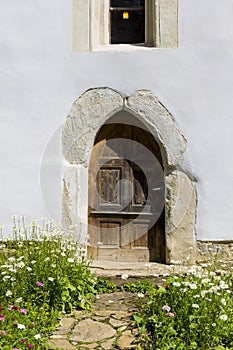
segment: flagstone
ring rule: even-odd
[[[116,333],[116,331],[109,325],[101,322],[90,320],[92,319],[86,319],[84,320],[79,322],[75,327],[72,334],[71,333],[70,340],[72,341],[79,342],[83,342],[90,343],[100,341],[105,339],[112,338]]]

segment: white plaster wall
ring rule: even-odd
[[[59,128],[65,119],[75,99],[89,87],[108,86],[129,95],[137,89],[150,89],[170,111],[175,117],[177,123],[187,139],[192,171],[198,182],[198,203],[197,234],[199,239],[233,239],[233,164],[232,149],[233,121],[233,72],[232,68],[233,54],[233,24],[232,20],[233,6],[232,0],[179,0],[179,49],[154,49],[119,52],[72,53],[72,0],[0,0],[0,165],[0,223],[7,226],[10,221],[10,214],[25,214],[29,217],[51,215],[59,223],[61,211],[61,183],[62,161],[59,138]],[[44,206],[40,192],[40,165],[43,157],[42,177],[43,189],[46,193]]]

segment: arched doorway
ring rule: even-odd
[[[81,245],[90,245],[93,255],[99,254],[102,246],[108,244],[108,236],[103,234],[111,228],[115,233],[115,247],[119,241],[118,253],[124,249],[122,260],[135,261],[135,251],[143,253],[136,260],[151,260],[164,261],[168,262],[186,259],[190,246],[194,251],[196,247],[195,231],[196,207],[197,201],[195,183],[184,163],[187,142],[175,123],[175,119],[153,93],[147,90],[138,90],[130,96],[124,96],[120,93],[112,89],[104,87],[90,89],[85,92],[75,101],[64,125],[62,133],[62,150],[66,163],[66,169],[63,181],[63,206],[62,223],[64,228],[71,227],[75,230],[74,235]],[[158,163],[163,171],[165,187],[165,213],[161,218],[161,231],[155,229],[156,234],[152,235],[156,243],[151,245],[151,219],[156,212],[148,201],[157,203],[147,186],[152,183],[152,189],[158,187],[148,180],[146,186],[140,170],[137,166],[138,159],[130,159],[133,153],[135,157],[142,152],[128,152],[127,157],[115,154],[116,169],[112,170],[113,164],[108,160],[102,163],[100,150],[105,159],[109,151],[107,147],[114,144],[113,137],[117,139],[121,138],[122,149],[130,150],[129,146],[125,147],[125,142],[134,142],[150,151],[152,155],[158,159]],[[134,237],[125,243],[121,228],[126,229],[127,224],[120,222],[119,217],[113,223],[101,219],[90,228],[91,214],[98,216],[98,211],[102,211],[113,204],[111,210],[115,208],[115,216],[125,208],[126,214],[125,220],[133,217],[134,206],[129,204],[135,200],[133,194],[133,183],[139,192],[137,210],[141,210],[140,215],[136,214],[136,220],[142,219],[136,227],[140,232],[144,221],[147,238],[143,235],[137,235],[134,229]],[[131,201],[128,193],[123,201],[123,207],[117,202],[119,195],[114,189],[119,182],[121,191],[131,188]],[[96,164],[99,171],[102,164],[108,166],[101,174],[92,176],[96,184],[89,186],[89,168],[93,172]],[[103,208],[98,208],[99,203],[94,200],[91,205],[88,196],[88,189],[92,186],[102,202]],[[99,230],[102,220],[102,237],[92,231]],[[101,177],[106,185],[101,197]],[[125,124],[122,126],[106,126],[110,124]],[[147,203],[142,206],[143,195]],[[131,119],[125,118],[126,114],[131,115]],[[125,175],[120,177],[121,168]],[[150,179],[150,172],[144,171]],[[105,189],[109,189],[111,184],[111,189],[106,194]],[[146,157],[141,158],[149,164]],[[144,165],[139,164],[139,168],[143,169]],[[119,112],[124,118],[119,118]],[[134,222],[135,217],[128,222]],[[94,163],[97,158],[100,162]],[[128,160],[126,164],[122,159]],[[104,219],[108,216],[106,212]]]
[[[164,203],[164,176],[162,158],[158,144],[148,130],[129,113],[125,111],[116,114],[108,122],[102,126],[96,136],[89,165],[89,173],[88,196],[89,200],[88,213],[89,240],[90,254],[93,258],[102,260],[137,261],[152,261],[165,262],[165,226]],[[124,119],[124,123],[115,121]]]

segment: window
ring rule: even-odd
[[[127,47],[139,44],[145,47],[170,48],[178,46],[178,0],[73,0],[73,51],[92,51],[115,48],[121,44],[119,49],[124,49],[124,45],[128,45]]]
[[[145,43],[145,0],[110,0],[110,44],[119,44],[126,43],[124,44],[139,43]]]

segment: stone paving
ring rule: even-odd
[[[99,296],[94,305],[93,311],[87,314],[83,311],[76,311],[74,317],[67,316],[62,319],[59,326],[50,339],[50,349],[78,349],[82,350],[87,349],[97,349],[101,350],[114,349],[137,349],[137,338],[136,340],[137,329],[133,327],[132,318],[133,313],[137,310],[138,297],[131,293],[125,292],[115,292],[113,293],[107,293]]]
[[[92,312],[87,314],[83,311],[76,311],[72,317],[68,315],[62,319],[58,328],[53,334],[50,340],[50,349],[74,349],[78,350],[91,349],[101,350],[116,349],[137,349],[137,330],[133,324],[133,313],[137,311],[137,307],[139,300],[137,295],[131,293],[118,291],[113,293],[101,294],[94,304]],[[127,281],[121,279],[121,274],[126,274],[129,276],[127,282],[135,282],[140,278],[144,278],[148,277],[162,279],[172,272],[178,272],[181,267],[153,263],[149,264],[141,263],[134,263],[93,261],[91,268],[92,272],[98,275],[109,277],[110,280],[118,280],[118,287]]]

